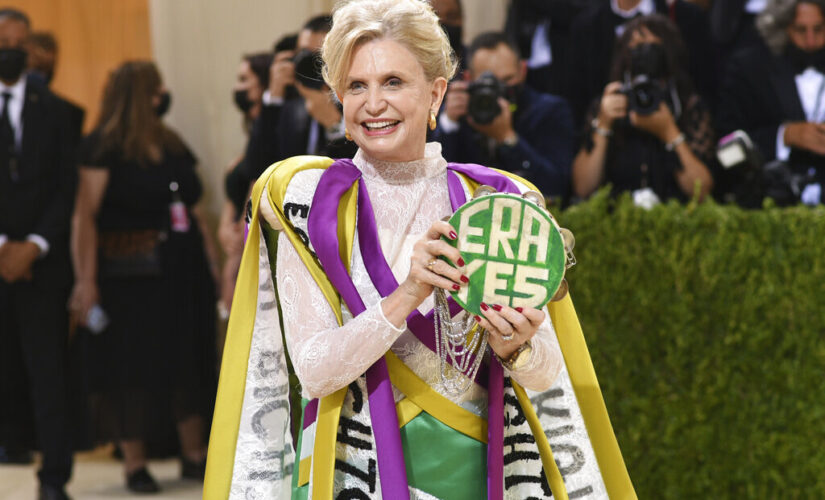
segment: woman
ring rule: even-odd
[[[93,133],[84,140],[80,161],[79,186],[72,239],[76,280],[69,307],[83,323],[89,316],[89,311],[98,303],[111,320],[106,330],[89,336],[91,389],[94,394],[95,429],[101,440],[116,440],[122,450],[128,489],[138,492],[159,492],[159,487],[146,468],[146,440],[163,434],[175,421],[182,453],[182,476],[190,478],[202,477],[206,453],[204,432],[214,386],[214,284],[206,258],[201,221],[192,210],[203,191],[195,169],[196,160],[178,135],[160,119],[169,106],[169,95],[153,62],[125,62],[110,75],[104,94],[100,119]]]
[[[243,154],[233,161],[227,170],[225,181],[225,187],[227,198],[222,209],[218,229],[218,237],[226,258],[221,273],[220,295],[218,305],[222,319],[227,320],[243,246],[244,228],[241,219],[244,204],[247,200],[251,181],[244,175],[240,166]],[[261,111],[263,93],[269,84],[269,74],[273,56],[268,53],[245,55],[238,68],[237,81],[233,89],[233,101],[243,115],[243,130],[248,134]]]
[[[696,195],[701,199],[710,192],[713,182],[707,165],[713,159],[715,139],[710,116],[707,108],[696,93],[684,66],[686,50],[676,27],[666,18],[660,15],[638,17],[627,24],[624,32],[617,42],[610,82],[605,88],[601,99],[594,103],[586,119],[585,141],[573,164],[573,187],[576,195],[585,199],[603,184],[611,183],[615,192],[632,191],[637,203],[645,206],[672,198],[686,200]],[[644,103],[644,94],[630,90],[632,81],[638,82],[640,76],[646,76],[662,100],[650,109],[640,109],[636,102]]]
[[[434,289],[458,290],[468,282],[461,255],[441,238],[456,239],[455,229],[443,221],[480,181],[516,192],[528,189],[524,181],[477,166],[447,165],[437,143],[426,144],[426,129],[435,127],[436,115],[457,62],[429,4],[415,0],[357,0],[339,5],[323,47],[324,78],[342,103],[347,134],[360,148],[353,161],[298,156],[269,169],[253,189],[253,215],[230,323],[210,449],[205,497],[382,498],[501,498],[506,472],[531,480],[508,481],[508,494],[523,497],[551,492],[543,476],[555,463],[531,449],[532,461],[514,457],[504,466],[504,441],[533,440],[516,398],[522,385],[539,392],[550,388],[564,364],[549,316],[539,308],[518,310],[492,303],[474,320],[489,332],[490,353],[484,363],[488,377],[478,377],[465,393],[451,392],[441,375],[441,362],[433,347],[433,320],[425,317],[432,308]],[[300,426],[289,429],[286,395],[289,391],[284,346],[301,386],[303,413]],[[560,494],[564,487],[556,469],[552,490]],[[467,376],[449,368],[445,377],[465,381]],[[512,385],[505,383],[499,360],[509,368]],[[298,444],[293,457],[292,432],[298,431]]]

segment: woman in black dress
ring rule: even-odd
[[[123,453],[128,488],[134,491],[153,492],[160,489],[146,468],[146,439],[164,432],[175,421],[180,441],[184,477],[202,478],[206,452],[204,437],[215,389],[215,289],[206,258],[203,233],[192,210],[203,191],[195,169],[196,160],[179,136],[163,124],[161,117],[170,103],[156,66],[150,62],[126,62],[111,74],[104,94],[100,121],[81,146],[78,195],[73,235],[73,247],[76,282],[69,306],[83,324],[89,317],[89,312],[99,305],[111,321],[103,331],[89,336],[89,369],[95,430],[101,440],[117,440]]]
[[[622,36],[618,39],[611,70],[611,80],[600,99],[593,103],[587,116],[583,145],[573,164],[573,188],[576,195],[585,199],[603,184],[612,184],[614,193],[631,191],[638,205],[647,206],[670,199],[686,200],[697,194],[701,199],[710,192],[713,183],[708,164],[713,159],[715,140],[711,117],[707,107],[695,91],[687,69],[687,51],[676,26],[664,16],[656,14],[637,18],[626,24]],[[651,95],[658,95],[658,100],[648,101]]]

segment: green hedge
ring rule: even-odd
[[[709,203],[694,205],[665,204],[649,211],[634,207],[628,196],[612,201],[604,190],[589,201],[560,213],[558,222],[576,235],[578,265],[568,272],[568,280],[615,431],[639,499],[732,498],[825,498],[825,208],[801,207],[752,211]]]

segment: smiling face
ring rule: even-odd
[[[345,83],[339,94],[343,107],[346,127],[354,142],[370,156],[382,161],[411,161],[423,158],[426,142],[426,134],[430,111],[437,111],[447,87],[447,80],[440,77],[431,82],[426,78],[423,68],[414,55],[403,45],[388,39],[379,39],[364,43],[355,49]]]

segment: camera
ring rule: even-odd
[[[664,101],[666,96],[666,89],[658,82],[645,74],[640,74],[632,77],[628,73],[620,91],[628,97],[628,109],[635,112],[640,115],[650,115],[659,109],[660,103]]]
[[[468,107],[468,114],[477,124],[489,124],[502,112],[497,99],[506,96],[506,89],[504,84],[495,77],[493,73],[488,71],[481,74],[479,78],[468,85],[468,92],[469,96]]]
[[[742,130],[737,130],[719,140],[715,156],[723,169],[719,174],[720,184],[727,184],[733,201],[746,208],[758,208],[762,206],[762,200],[767,197],[773,199],[777,206],[788,206],[801,202],[808,203],[807,198],[811,197],[810,188],[818,185],[815,181],[815,169],[791,166],[788,162],[777,160],[766,162],[747,133]],[[815,205],[819,203],[819,197],[817,193]]]
[[[319,52],[306,49],[302,49],[292,58],[295,68],[295,77],[298,83],[308,88],[316,90],[320,90],[324,84],[322,73],[322,60]]]

